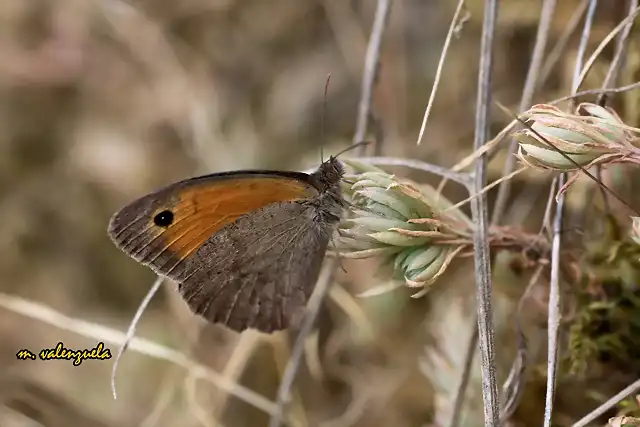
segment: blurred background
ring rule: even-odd
[[[269,418],[265,413],[179,365],[131,350],[124,354],[117,376],[118,400],[113,400],[109,383],[113,361],[85,361],[78,367],[67,361],[17,361],[17,350],[51,348],[61,341],[69,348],[93,348],[99,340],[79,320],[124,332],[154,279],[154,274],[116,249],[106,234],[108,219],[122,205],[160,186],[198,174],[245,168],[306,169],[318,164],[321,148],[326,156],[347,147],[353,138],[366,47],[376,7],[375,0],[2,0],[0,6],[0,293],[0,426],[264,426]],[[412,290],[402,288],[375,298],[361,299],[354,296],[376,285],[370,261],[346,262],[307,350],[294,393],[295,426],[412,426],[443,425],[448,421],[476,310],[472,259],[455,263],[425,298],[411,299]],[[378,154],[419,159],[450,167],[472,152],[478,49],[483,7],[481,0],[467,0],[466,19],[453,40],[422,145],[415,144],[456,0],[394,0],[383,40],[380,71],[371,102],[375,121],[366,138],[382,140]],[[194,317],[177,294],[175,284],[166,282],[142,317],[136,335],[168,347],[273,401],[293,338],[284,333],[265,336],[251,332],[238,335]],[[494,99],[517,111],[539,19],[541,2],[534,0],[501,0],[495,51]],[[567,426],[637,377],[638,365],[596,356],[589,372],[559,378],[555,423]],[[519,426],[539,425],[543,410],[546,350],[546,278],[527,298],[524,323],[532,362],[521,403],[510,422]],[[494,297],[499,383],[503,383],[517,352],[513,313],[531,274],[498,257],[495,267]],[[548,195],[549,174],[528,172],[515,177],[505,222],[537,234]],[[547,101],[569,94],[580,25],[555,62],[549,62],[534,100]],[[627,15],[627,1],[599,2],[588,53]],[[567,26],[582,0],[559,1],[550,32],[547,53],[566,36]],[[483,425],[479,368],[474,369],[463,419],[467,426]],[[618,85],[636,82],[640,69],[638,33],[633,33]],[[640,116],[638,95],[632,92],[610,98],[627,124],[637,127]],[[599,87],[613,55],[608,47],[600,57],[582,88]],[[609,177],[623,197],[633,198],[634,190],[626,168]],[[569,211],[579,211],[594,188],[583,182],[569,196]],[[9,307],[10,296],[40,303],[29,317]],[[435,186],[440,178],[390,167],[392,172]],[[499,179],[507,153],[500,152],[490,162],[490,180]],[[37,317],[44,306],[69,317],[57,325]],[[512,119],[494,107],[492,134],[496,133]],[[463,189],[453,184],[446,187],[445,195],[456,202],[467,197]],[[324,87],[329,72],[332,76],[325,102]],[[114,356],[119,346],[106,342]]]

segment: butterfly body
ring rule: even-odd
[[[110,221],[108,232],[116,246],[141,263],[179,283],[179,291],[193,312],[214,323],[221,323],[236,331],[251,328],[266,332],[285,329],[299,321],[316,282],[328,244],[340,218],[345,204],[339,185],[345,171],[342,166],[333,156],[311,174],[270,171],[241,171],[213,174],[176,183],[136,200],[115,214]]]

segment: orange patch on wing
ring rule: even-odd
[[[317,194],[317,190],[309,184],[289,178],[243,177],[239,178],[219,179],[208,182],[196,183],[191,187],[183,188],[179,192],[177,200],[171,209],[174,215],[174,222],[161,232],[161,237],[164,247],[181,260],[198,250],[207,240],[224,226],[233,222],[243,215],[275,202],[299,200]]]

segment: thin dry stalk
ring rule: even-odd
[[[471,181],[470,174],[454,172],[447,168],[440,166],[417,160],[388,157],[364,157],[357,160],[374,165],[381,166],[400,166],[421,171],[426,172],[440,176],[446,179],[454,181],[465,186],[469,185]]]
[[[520,104],[520,110],[524,110],[531,102],[537,86],[539,72],[548,37],[549,29],[556,4],[556,0],[546,0],[542,6],[532,58],[530,63]],[[448,427],[458,427],[461,412],[464,404],[466,392],[470,378],[470,371],[475,354],[478,330],[477,326],[472,333],[467,348],[464,367],[456,392],[453,414]],[[495,225],[499,224],[510,192],[510,182],[507,180],[501,183],[496,201],[494,205],[493,215],[491,223]],[[508,175],[512,173],[515,167],[515,158],[516,140],[512,139],[504,168],[503,175]],[[509,130],[515,122],[508,126]]]
[[[307,312],[295,342],[288,362],[285,368],[281,383],[278,391],[275,409],[271,416],[270,420],[269,427],[279,427],[282,421],[285,406],[291,401],[291,391],[300,363],[303,358],[305,347],[307,337],[311,334],[314,324],[321,307],[330,287],[334,272],[338,264],[337,258],[331,258],[323,269],[322,274],[307,306]]]
[[[601,88],[584,90],[579,92],[556,99],[549,103],[551,105],[556,105],[560,103],[565,101],[570,100],[587,95],[597,95],[614,94],[621,93],[634,90],[640,88],[640,82],[635,82],[627,85],[615,88]]]
[[[604,81],[602,87],[607,88],[615,82],[623,61],[626,46],[634,21],[628,18],[636,15],[640,9],[637,0],[629,0],[629,13],[627,18],[622,23],[626,22],[623,32],[619,38],[615,56],[611,64]],[[571,427],[584,427],[613,407],[626,397],[640,389],[640,380],[638,380],[611,398],[578,421]],[[599,102],[603,101],[605,94],[601,94],[598,98]]]
[[[160,288],[165,279],[163,276],[158,276],[152,286],[147,293],[145,297],[138,307],[137,311],[131,321],[127,331],[125,339],[120,346],[113,365],[111,376],[111,387],[113,398],[117,400],[117,394],[115,382],[117,371],[121,358],[128,347],[128,345],[133,338],[138,324],[145,310],[152,299]]]
[[[498,390],[496,379],[494,332],[493,323],[493,313],[491,299],[492,294],[490,252],[487,238],[489,229],[486,196],[473,198],[471,205],[473,222],[478,225],[474,228],[474,245],[479,341],[481,353],[482,386],[484,406],[484,423],[486,427],[498,427],[500,422],[500,408]],[[496,0],[485,0],[484,5],[483,30],[481,39],[475,126],[474,151],[482,148],[487,138],[490,113],[493,48],[493,41],[498,10],[498,4]],[[480,193],[486,184],[487,163],[486,154],[476,160],[473,193]]]
[[[558,359],[559,335],[561,315],[561,304],[559,284],[560,270],[560,258],[562,227],[562,222],[564,210],[565,197],[562,193],[556,204],[556,209],[554,217],[552,249],[551,258],[551,274],[548,309],[548,339],[547,372],[547,386],[546,391],[544,425],[546,427],[550,427],[552,415],[554,398]],[[558,185],[562,186],[567,177],[563,174],[558,177]]]
[[[465,199],[446,209],[444,212],[451,210],[457,209],[473,199],[477,197],[485,195],[488,191],[497,186],[503,183],[512,179],[513,177],[526,170],[526,167],[522,167],[507,175],[502,177],[487,185],[478,193]]]
[[[619,36],[616,48],[616,52],[602,85],[602,89],[606,89],[612,87],[615,83],[626,58],[627,49],[629,36],[633,27],[634,21],[630,21],[626,25],[623,31]],[[629,0],[629,10],[628,14],[631,16],[638,7],[638,0]],[[603,93],[598,96],[596,103],[601,104],[604,99],[605,94]]]
[[[606,46],[623,28],[634,20],[640,13],[640,7],[638,7],[615,27],[603,40],[586,62],[578,78],[578,81],[574,84],[575,92],[577,90],[597,58],[602,52]]]
[[[560,256],[562,233],[562,224],[564,212],[565,194],[561,193],[557,199],[553,225],[553,234],[551,260],[550,285],[548,308],[548,344],[547,367],[547,381],[545,401],[544,427],[550,427],[553,411],[558,360],[561,313],[560,283]],[[572,93],[576,93],[581,83],[580,71],[582,67],[582,61],[589,38],[597,4],[597,0],[591,0],[587,13],[578,51],[572,87]],[[566,180],[566,174],[562,173],[558,178],[558,185],[561,189]]]
[[[441,52],[431,93],[426,107],[417,142],[417,146],[421,143],[424,133],[429,115],[433,105],[439,84],[444,64],[444,61],[448,52],[450,43],[461,19],[461,15],[464,5],[464,0],[459,0],[447,34],[444,45]]]
[[[583,69],[583,61],[595,15],[595,11],[597,6],[597,0],[590,0],[580,41],[574,71],[571,94],[577,92],[580,85],[589,68],[589,61]],[[593,53],[596,54],[597,50]]]
[[[364,140],[368,128],[372,105],[373,89],[377,79],[380,57],[380,53],[383,34],[386,27],[391,8],[391,0],[378,0],[377,6],[371,33],[366,52],[360,99],[359,103],[356,129],[353,142],[358,143]],[[361,146],[359,150],[359,155],[364,155],[367,146]]]
[[[639,379],[621,391],[571,426],[572,427],[585,427],[592,422],[619,403],[621,401],[630,395],[640,390],[640,379]]]

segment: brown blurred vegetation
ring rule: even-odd
[[[1,193],[0,256],[1,292],[41,302],[67,315],[123,331],[155,277],[115,248],[105,233],[109,216],[126,202],[164,184],[200,173],[252,167],[304,169],[318,162],[321,148],[328,154],[345,147],[353,136],[365,48],[375,9],[374,0],[135,0],[3,0],[0,4],[0,184]],[[471,261],[456,263],[428,296],[414,301],[406,289],[363,301],[333,293],[315,337],[318,351],[311,349],[303,364],[293,402],[302,426],[415,426],[446,423],[472,323],[475,299]],[[94,347],[95,341],[0,308],[1,426],[196,426],[200,425],[263,426],[268,415],[200,380],[195,387],[180,367],[130,351],[124,355],[117,379],[119,398],[114,401],[109,390],[110,362],[87,361],[78,367],[62,361],[40,362],[16,361],[16,350],[50,348],[60,341],[73,348]],[[470,17],[453,43],[423,144],[415,144],[441,49],[456,1],[395,0],[385,35],[373,105],[384,155],[416,158],[449,167],[471,152],[479,35],[481,29],[482,1],[468,1]],[[291,344],[285,333],[267,337],[249,333],[238,336],[192,316],[171,285],[167,284],[145,313],[136,334],[177,349],[272,399]],[[539,17],[539,0],[502,0],[495,57],[494,98],[515,110],[522,90]],[[556,423],[566,426],[637,377],[639,370],[600,363],[587,376],[569,376],[558,383]],[[500,256],[495,269],[494,298],[500,382],[504,381],[516,351],[512,314],[531,272],[515,273]],[[506,222],[537,232],[548,193],[549,176],[527,172],[516,178]],[[533,360],[546,361],[546,285],[536,288],[526,304],[525,327]],[[576,34],[535,98],[543,102],[568,94],[578,38]],[[513,424],[531,426],[541,423],[544,404],[544,375],[532,374]],[[626,15],[626,1],[600,2],[588,52]],[[338,280],[351,296],[372,286],[368,262],[352,262]],[[464,425],[483,425],[478,369],[474,370]],[[548,46],[556,45],[579,1],[559,1]],[[637,94],[614,96],[611,100],[629,126],[640,123]],[[638,79],[640,39],[635,31],[619,86]],[[605,176],[626,200],[638,203],[626,169],[615,169],[623,177]],[[607,48],[582,88],[599,87],[613,53]],[[580,211],[594,186],[582,180],[569,197],[570,211]],[[490,164],[491,181],[499,177],[505,157],[499,153]],[[494,132],[511,120],[494,107]],[[446,195],[454,201],[467,197],[460,189],[449,185]],[[414,179],[434,184],[438,178],[397,170]],[[332,73],[321,132],[326,74]]]

